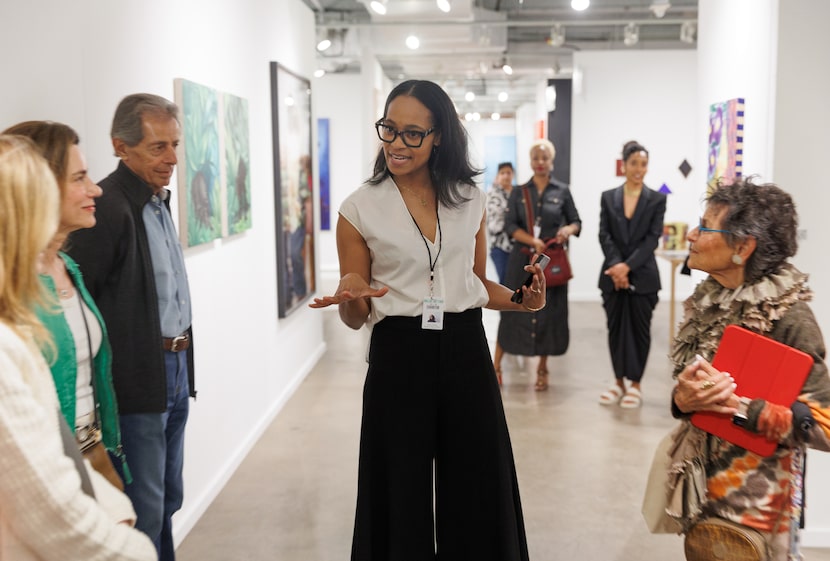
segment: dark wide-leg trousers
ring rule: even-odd
[[[639,294],[625,290],[602,293],[603,303],[607,318],[608,341],[611,358],[616,378],[620,379],[625,378],[634,382],[641,382],[649,353],[651,340],[651,319],[658,300],[658,293]]]
[[[528,557],[524,525],[511,446],[499,390],[481,320],[480,308],[457,314],[445,314],[443,331],[422,330],[420,317],[387,317],[373,328],[367,377],[365,382],[356,515],[352,555],[352,561],[526,561]]]

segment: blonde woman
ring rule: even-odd
[[[114,485],[123,491],[123,482],[113,466],[108,453],[118,458],[122,473],[127,473],[121,442],[117,406],[111,372],[111,351],[106,328],[100,313],[84,284],[78,264],[62,251],[69,233],[96,225],[95,200],[103,192],[89,177],[85,158],[79,146],[79,137],[75,130],[65,124],[48,121],[26,121],[10,127],[4,133],[25,136],[31,139],[45,158],[56,179],[60,195],[60,217],[58,227],[39,264],[42,282],[58,306],[38,307],[38,318],[50,332],[57,351],[46,357],[51,369],[62,411],[69,425],[74,428],[80,449],[95,469],[107,477]]]
[[[555,147],[549,140],[539,139],[532,144],[529,153],[534,176],[525,184],[513,189],[509,198],[504,230],[515,242],[507,264],[505,283],[510,288],[520,287],[525,275],[524,268],[529,262],[532,254],[543,252],[550,239],[566,246],[571,236],[580,236],[581,221],[568,186],[552,177],[555,154]],[[517,355],[539,357],[535,391],[548,390],[547,356],[558,356],[566,353],[569,343],[568,308],[568,285],[547,286],[546,307],[534,314],[502,313],[497,340],[504,352]],[[527,206],[531,209],[532,219],[528,219]],[[529,205],[524,201],[529,196]]]
[[[144,561],[156,559],[155,549],[143,534],[113,519],[111,512],[132,513],[129,501],[102,477],[66,456],[60,428],[61,419],[54,381],[39,349],[53,347],[49,334],[33,312],[36,304],[47,304],[37,272],[38,261],[58,227],[58,191],[53,174],[28,138],[0,134],[0,300],[0,474],[0,561],[62,561],[66,559]],[[82,489],[82,475],[92,480],[91,489]]]

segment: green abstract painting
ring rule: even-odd
[[[249,142],[248,111],[247,100],[230,94],[223,94],[225,172],[226,199],[228,234],[236,234],[251,228],[252,224],[251,211],[250,156]]]
[[[219,95],[216,90],[185,80],[176,80],[177,101],[181,111],[183,134],[182,138],[184,161],[179,162],[180,239],[185,247],[199,246],[222,236],[222,214],[220,192],[221,169],[220,156]]]

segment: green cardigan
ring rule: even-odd
[[[117,406],[111,372],[112,355],[105,324],[99,311],[83,282],[80,270],[76,262],[62,251],[58,254],[64,261],[68,272],[80,296],[96,317],[102,329],[102,342],[93,362],[95,397],[101,423],[102,439],[106,448],[121,460],[124,471],[125,478],[130,479],[122,449]],[[48,352],[44,354],[50,366],[62,412],[71,428],[75,426],[77,364],[75,342],[72,333],[61,309],[50,310],[38,307],[36,311],[39,319],[51,334],[54,340],[56,357],[50,356]],[[52,277],[48,275],[40,275],[41,281],[57,302],[58,297],[56,288]]]

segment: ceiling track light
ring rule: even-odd
[[[440,10],[445,13],[449,13],[450,12],[452,7],[451,4],[450,0],[436,0],[436,4],[439,9]]]
[[[690,44],[694,43],[696,39],[696,26],[694,22],[690,21],[686,21],[681,25],[680,34],[680,41]]]
[[[369,5],[372,10],[377,14],[381,15],[385,15],[387,12],[387,0],[372,0]]]
[[[550,36],[548,40],[548,45],[555,47],[561,47],[565,42],[565,30],[562,24],[555,24],[551,29]]]
[[[334,29],[328,29],[317,44],[316,48],[318,52],[323,52],[327,50],[332,46],[333,40],[335,38],[336,32]]]
[[[639,40],[639,26],[632,22],[626,25],[623,32],[624,34],[623,41],[624,45],[629,47],[637,44]]]
[[[513,70],[512,66],[508,63],[506,57],[504,57],[501,64],[501,68],[504,73],[508,75],[512,75],[513,74]]]

